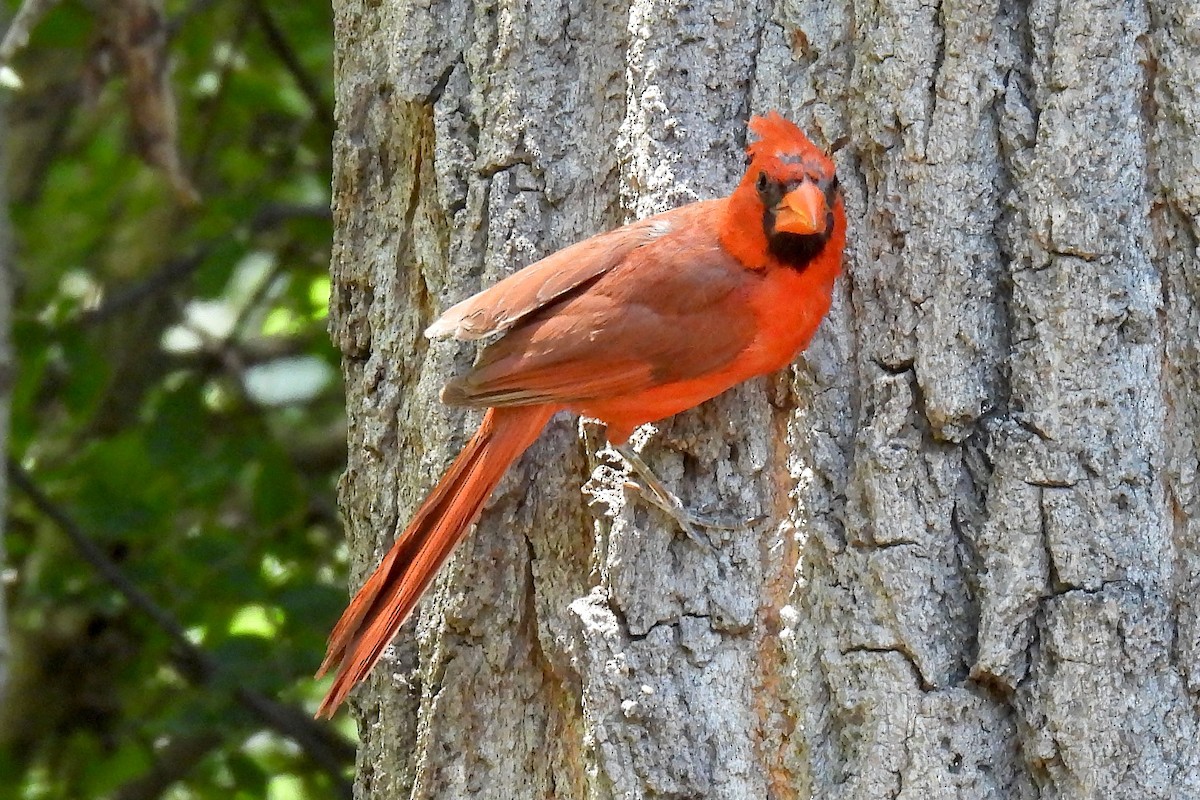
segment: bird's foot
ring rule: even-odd
[[[711,540],[701,529],[730,530],[743,530],[762,520],[763,516],[759,515],[746,519],[733,521],[689,510],[677,495],[671,492],[634,450],[626,445],[614,447],[640,478],[640,482],[628,481],[626,487],[635,489],[645,498],[673,518],[688,537],[698,544],[711,550],[713,546]]]

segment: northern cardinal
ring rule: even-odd
[[[637,426],[689,409],[745,380],[786,367],[808,343],[829,307],[845,241],[844,209],[832,161],[793,124],[774,112],[749,122],[758,140],[748,146],[749,166],[740,183],[728,198],[696,202],[588,239],[557,252],[450,308],[424,332],[429,338],[496,339],[482,350],[472,370],[446,384],[440,396],[444,403],[487,409],[478,429],[352,601],[333,630],[318,677],[335,666],[338,673],[316,716],[331,716],[354,686],[365,678],[474,520],[509,466],[531,445],[553,414],[565,409],[605,422],[610,443],[622,445]]]

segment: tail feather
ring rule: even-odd
[[[337,675],[316,716],[330,717],[353,688],[366,677],[444,563],[480,513],[486,501],[510,466],[538,436],[555,409],[545,405],[488,409],[479,428],[375,570],[350,603],[330,635],[327,654],[318,672],[319,677],[336,666]]]

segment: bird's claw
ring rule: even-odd
[[[652,486],[648,486],[632,481],[625,481],[625,487],[638,492],[647,500],[673,518],[686,535],[695,543],[710,550],[715,550],[710,538],[699,529],[705,527],[733,530],[737,526],[707,517],[688,510],[677,496],[669,493],[664,497]]]
[[[618,447],[617,450],[641,479],[639,483],[628,479],[625,484],[626,488],[637,490],[643,497],[672,517],[692,541],[711,550],[715,549],[711,540],[701,529],[728,530],[743,530],[765,519],[765,515],[758,515],[742,520],[735,521],[723,520],[711,515],[698,513],[688,509],[681,499],[667,488],[637,453],[626,447]]]

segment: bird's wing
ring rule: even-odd
[[[484,338],[507,331],[528,315],[579,290],[614,268],[639,249],[658,240],[678,225],[677,217],[686,209],[676,209],[593,237],[556,252],[448,309],[424,331],[427,337],[472,340]]]
[[[749,283],[761,278],[743,267],[719,246],[711,222],[699,214],[678,230],[626,254],[624,259],[580,288],[534,310],[514,322],[504,336],[484,349],[471,372],[449,382],[441,395],[445,403],[475,406],[501,406],[546,403],[572,405],[596,398],[610,398],[715,374],[730,364],[754,339],[756,324],[745,297]]]

